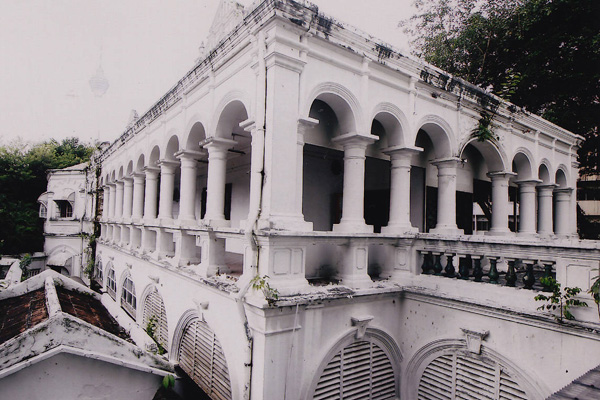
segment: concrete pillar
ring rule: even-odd
[[[124,188],[124,184],[123,180],[120,180],[116,182],[116,189],[115,210],[114,217],[118,220],[122,218],[123,216],[123,202]]]
[[[509,235],[511,232],[508,226],[508,219],[510,211],[509,206],[509,179],[517,175],[511,172],[493,172],[488,174],[492,182],[492,216],[491,227],[487,234],[494,235]]]
[[[166,160],[160,160],[158,164],[160,168],[161,177],[160,186],[159,213],[158,218],[162,221],[171,221],[173,217],[172,209],[173,211],[173,196],[175,180],[175,169],[180,164],[176,161]]]
[[[524,181],[520,181],[516,182],[519,188],[519,227],[518,231],[520,235],[532,235],[536,233],[536,185],[541,181],[537,180],[528,180]]]
[[[132,215],[133,191],[133,177],[126,177],[122,180],[124,181],[123,202],[123,219],[130,219]]]
[[[388,226],[382,228],[382,233],[396,233],[413,232],[419,229],[412,227],[410,220],[410,176],[412,156],[423,150],[419,148],[395,146],[384,150],[384,153],[390,155],[391,163],[391,171],[390,216]]]
[[[557,236],[568,236],[572,234],[570,225],[571,225],[570,217],[571,215],[570,208],[571,210],[571,197],[573,189],[571,188],[561,188],[554,191],[556,198],[556,203],[555,222],[554,231]]]
[[[205,152],[188,151],[184,150],[175,154],[181,163],[180,203],[180,207],[179,218],[180,222],[188,224],[195,224],[196,222],[195,212],[196,194],[196,178],[198,160],[206,154]]]
[[[546,185],[537,185],[538,205],[538,223],[537,230],[540,235],[553,235],[553,191],[557,185],[551,184]]]
[[[108,185],[104,185],[103,188],[103,200],[102,219],[106,221],[109,217],[110,213],[110,188]],[[51,216],[50,198],[49,196],[48,203],[48,218],[52,217]]]
[[[438,170],[438,191],[437,214],[437,223],[435,228],[431,230],[431,233],[452,234],[461,234],[463,230],[459,230],[456,223],[456,192],[457,168],[462,163],[461,159],[454,157],[434,161],[432,164],[436,166]]]
[[[116,185],[115,183],[111,183],[107,186],[109,186],[109,193],[110,191],[109,200],[110,200],[109,207],[109,216],[110,220],[115,218],[115,213],[116,193]]]
[[[370,286],[372,281],[368,274],[368,250],[369,250],[367,242],[361,241],[351,241],[348,245],[340,246],[340,251],[337,258],[339,260],[338,265],[338,272],[343,285],[353,288],[361,288]]]
[[[234,146],[237,142],[231,140],[214,137],[208,139],[204,147],[208,149],[208,164],[207,187],[207,201],[205,219],[205,223],[214,226],[227,226],[229,222],[225,220],[224,209],[226,175],[227,157],[228,149]]]
[[[132,219],[137,222],[141,219],[143,215],[144,199],[145,173],[133,173],[133,189],[132,212]]]
[[[157,197],[158,185],[158,175],[161,169],[153,167],[147,167],[144,169],[145,173],[145,189],[144,210],[144,214],[143,216],[145,220],[151,220],[156,219],[157,215],[157,203],[156,201]]]
[[[364,233],[373,232],[373,228],[366,225],[364,218],[364,193],[365,171],[366,147],[376,141],[378,137],[374,135],[363,135],[355,133],[348,133],[332,139],[333,142],[340,144],[344,147],[344,167],[342,217],[339,224],[334,225],[333,230],[336,232],[343,232]]]

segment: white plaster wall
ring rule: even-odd
[[[162,377],[105,362],[73,355],[62,353],[32,365],[0,380],[0,398],[7,400],[38,400],[61,399],[102,400],[108,399],[120,400],[147,400],[152,398],[160,386]]]

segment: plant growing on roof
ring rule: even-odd
[[[589,294],[591,294],[597,307],[598,311],[599,319],[600,317],[600,275],[598,275],[592,279],[592,284],[589,290],[588,291]]]
[[[562,323],[564,319],[571,320],[576,319],[570,311],[570,307],[587,307],[587,302],[574,298],[580,293],[582,289],[578,287],[566,287],[561,291],[561,284],[551,277],[540,277],[540,283],[551,290],[553,294],[549,295],[539,294],[535,296],[535,301],[545,301],[548,303],[538,307],[538,310],[558,310],[560,314],[554,316],[558,322]]]
[[[477,126],[471,131],[471,135],[475,138],[480,142],[498,140],[497,136],[494,132],[494,127],[492,123],[493,115],[491,112],[483,110],[485,111],[481,111]]]
[[[262,276],[256,275],[251,281],[252,287],[254,290],[258,290],[262,291],[269,305],[272,305],[279,297],[279,293],[276,289],[271,287],[268,282],[269,277],[266,275]]]
[[[154,315],[152,315],[147,322],[145,330],[149,337],[156,343],[158,349],[157,354],[162,355],[166,353],[166,349],[160,344],[156,336],[156,332],[158,325],[158,318]]]

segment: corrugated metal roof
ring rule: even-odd
[[[546,400],[596,400],[600,399],[600,365],[599,365],[571,383],[561,390],[551,396]]]

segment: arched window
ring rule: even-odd
[[[143,323],[142,327],[149,333],[152,332],[153,339],[166,351],[168,347],[168,329],[166,312],[163,300],[161,296],[155,288],[145,298],[143,313]]]
[[[355,341],[342,349],[330,360],[324,369],[316,386],[313,397],[314,400],[354,399],[377,400],[390,400],[399,398],[396,382],[396,374],[391,360],[385,350],[366,336],[363,340]]]
[[[95,264],[93,275],[93,278],[102,288],[103,284],[103,269],[101,260],[98,260]]]
[[[121,305],[124,310],[135,320],[136,310],[136,300],[135,287],[132,280],[130,276],[127,276],[123,283],[121,295]]]
[[[478,355],[465,350],[457,350],[452,353],[439,356],[431,361],[424,370],[419,382],[418,393],[418,400],[484,399],[497,400],[501,399],[526,400],[528,397],[517,382],[500,363],[482,355]]]
[[[108,271],[107,276],[107,291],[109,295],[114,299],[112,300],[116,300],[116,285],[115,272],[113,267],[111,266]]]
[[[39,217],[42,218],[47,218],[47,208],[46,204],[42,203],[40,203],[39,212]]]
[[[73,210],[71,202],[70,202],[66,200],[55,200],[56,203],[58,207],[58,213],[60,218],[72,218],[73,216]]]
[[[232,398],[230,380],[226,360],[218,339],[207,323],[204,322],[197,318],[192,318],[185,326],[179,347],[177,356],[178,362],[183,371],[199,385],[206,394],[213,399],[228,400]]]

